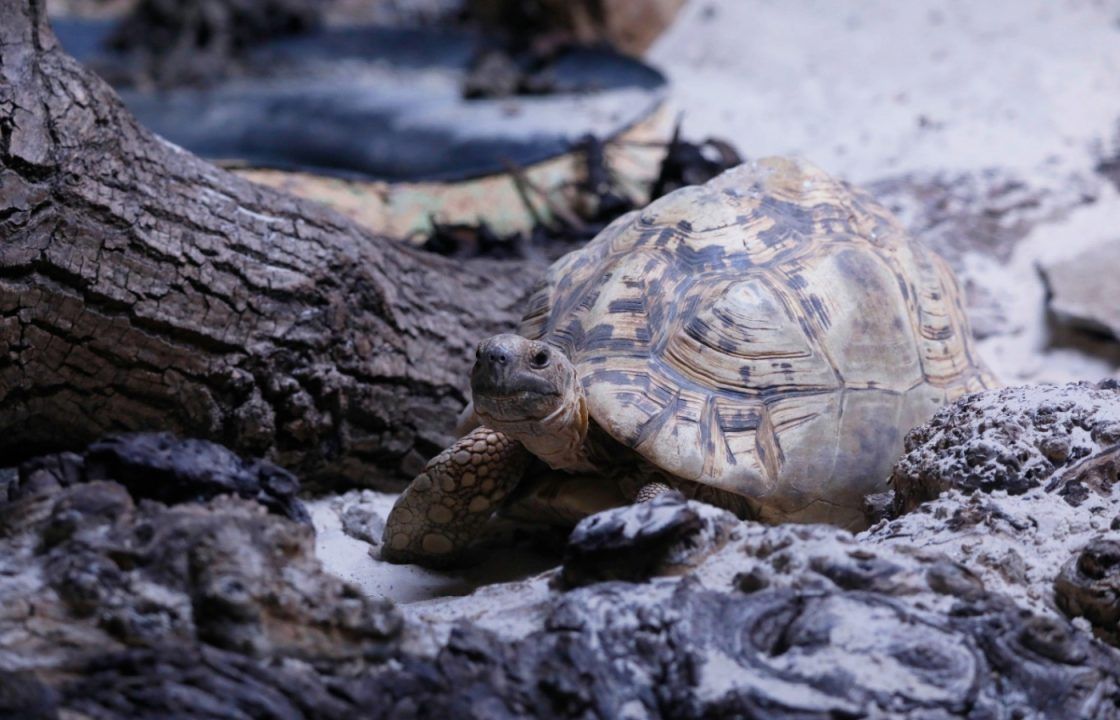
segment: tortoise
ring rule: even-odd
[[[429,462],[397,501],[386,522],[382,555],[387,561],[444,564],[455,559],[479,535],[496,508],[523,519],[573,524],[585,515],[672,489],[762,522],[824,522],[856,530],[864,525],[863,497],[880,489],[902,450],[905,433],[958,396],[996,386],[973,347],[959,287],[947,263],[909,236],[894,216],[865,192],[838,181],[803,160],[768,158],[737,166],[703,185],[683,188],[613,222],[588,244],[556,261],[529,302],[518,333],[498,335],[480,342],[471,378],[474,416],[482,423]]]

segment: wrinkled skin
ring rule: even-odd
[[[471,378],[475,414],[484,422],[431,461],[400,497],[386,521],[382,557],[392,562],[414,562],[438,566],[452,563],[481,534],[494,509],[503,504],[518,485],[534,456],[558,472],[600,476],[610,465],[603,448],[589,438],[590,423],[584,395],[572,363],[554,346],[504,333],[480,342]],[[635,498],[633,491],[626,498],[608,490],[580,504],[579,516]],[[566,482],[567,475],[550,485],[555,490],[579,496],[586,485]],[[662,483],[646,483],[639,492],[644,501],[670,488]],[[602,479],[605,486],[618,481],[607,473]]]

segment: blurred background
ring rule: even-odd
[[[560,0],[51,0],[48,9],[64,47],[107,79],[143,123],[169,140],[253,180],[331,205],[379,234],[455,257],[555,257],[592,236],[612,219],[682,185],[701,182],[746,158],[793,153],[875,193],[921,239],[949,259],[966,286],[970,315],[986,359],[1007,383],[1120,377],[1120,3],[1086,0],[959,1]]]

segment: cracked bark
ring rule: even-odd
[[[465,381],[477,339],[512,327],[536,268],[483,261],[452,263],[365,233],[337,214],[236,178],[147,132],[128,114],[110,88],[60,49],[46,21],[43,0],[0,0],[0,335],[0,467],[37,453],[79,447],[107,431],[159,428],[219,441],[241,452],[266,456],[320,484],[343,482],[385,487],[414,473],[427,455],[445,445],[464,400]]]

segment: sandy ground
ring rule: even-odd
[[[1006,383],[1096,379],[1117,373],[1117,355],[1088,355],[1075,348],[1053,347],[1045,315],[1045,290],[1037,270],[1039,261],[1067,257],[1097,242],[1120,242],[1120,195],[1093,172],[1100,157],[1113,150],[1120,113],[1120,4],[1074,0],[1024,0],[997,2],[868,0],[842,3],[808,0],[692,0],[671,30],[652,49],[648,58],[671,77],[671,103],[684,114],[688,137],[720,136],[730,139],[749,156],[796,153],[833,173],[860,183],[910,172],[955,173],[997,168],[1012,171],[1028,184],[1052,188],[1074,175],[1093,183],[1098,200],[1061,219],[1036,225],[1005,263],[981,255],[965,259],[966,274],[999,298],[1008,316],[1009,332],[983,340],[981,352]],[[460,595],[491,580],[485,568],[449,575],[384,565],[369,556],[368,546],[343,535],[329,499],[313,504],[321,557],[328,567],[369,593],[410,603],[445,594]],[[417,603],[413,612],[435,612],[431,603]],[[388,510],[392,495],[378,500]],[[521,566],[530,576],[534,562]]]
[[[1100,142],[1112,137],[1120,111],[1120,4],[1082,0],[1018,0],[1007,2],[861,0],[839,3],[822,0],[691,0],[676,23],[651,50],[648,59],[670,75],[676,106],[685,113],[685,128],[690,136],[728,136],[750,155],[799,154],[857,183],[903,172],[935,169],[958,170],[1005,167],[1034,172],[1058,165],[1079,169],[1091,169]]]

